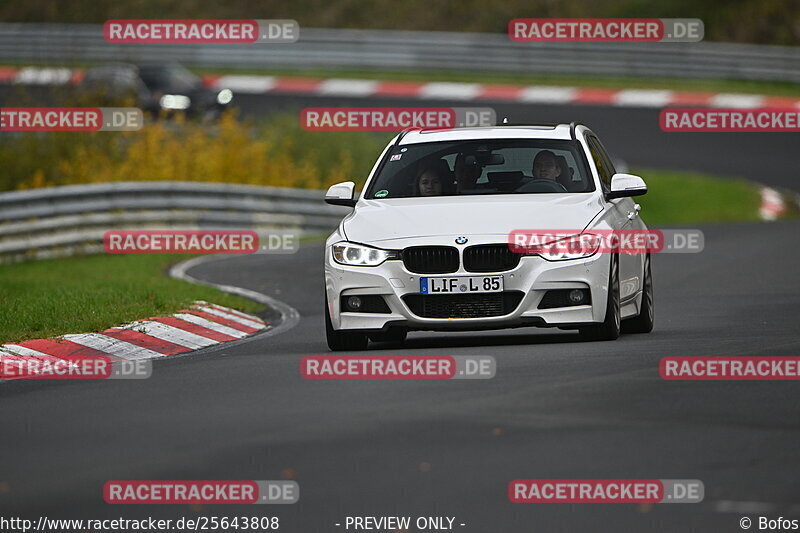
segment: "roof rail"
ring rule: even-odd
[[[555,128],[560,124],[552,123],[535,123],[531,122],[519,123],[513,123],[508,121],[507,117],[497,124],[497,126],[508,126],[523,127],[527,126],[534,127],[551,127]]]
[[[417,131],[420,129],[418,128],[406,128],[400,132],[394,144],[394,146],[399,146],[400,143],[404,136],[411,131]]]
[[[577,125],[575,121],[570,122],[570,135],[572,140],[575,141],[577,140],[576,135],[576,127]]]

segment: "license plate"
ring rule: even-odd
[[[471,293],[478,293],[503,292],[503,276],[475,276],[473,277],[420,277],[420,293],[425,294],[448,294]]]

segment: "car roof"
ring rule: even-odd
[[[412,130],[403,135],[399,143],[401,145],[448,141],[494,139],[537,139],[572,140],[570,124],[550,124],[548,125],[511,125],[431,130]]]

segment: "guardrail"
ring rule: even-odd
[[[258,231],[290,231],[302,235],[331,231],[348,212],[348,208],[323,204],[324,191],[257,186],[186,182],[120,182],[56,187],[0,193],[0,264],[26,259],[54,257],[82,253],[96,253],[102,251],[103,234],[108,230],[175,229],[250,229]]]
[[[0,62],[52,64],[116,61],[145,62],[177,61],[195,67],[247,69],[283,68],[296,70],[320,68],[351,68],[381,70],[477,71],[525,73],[538,75],[565,74],[619,76],[647,76],[693,78],[716,78],[800,82],[800,47],[705,42],[693,43],[516,43],[503,34],[300,28],[300,40],[291,44],[114,44],[105,42],[101,25],[2,23],[0,27]]]

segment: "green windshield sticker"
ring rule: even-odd
[[[382,198],[388,196],[389,192],[389,191],[384,189],[384,190],[377,191],[374,196],[376,197],[374,198]]]

